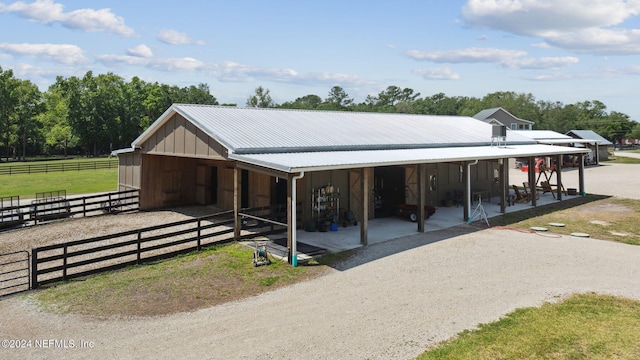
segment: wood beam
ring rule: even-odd
[[[233,197],[234,211],[234,241],[239,241],[240,240],[242,224],[242,220],[239,214],[241,209],[241,200],[242,198],[241,193],[242,185],[241,187],[242,175],[242,171],[239,167],[234,167],[233,171],[234,181],[234,187],[233,185],[234,193]]]
[[[370,173],[372,173],[369,168],[361,168],[361,180],[362,202],[362,219],[360,229],[360,242],[363,246],[368,244],[368,224],[370,196],[369,186],[371,179]]]
[[[426,174],[426,164],[418,164],[418,171],[417,176],[418,190],[417,209],[418,221],[417,219],[418,227],[418,232],[425,232],[425,215],[424,208],[426,200],[426,194],[427,182],[428,180]]]

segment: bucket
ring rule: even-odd
[[[334,222],[334,223],[331,224],[330,229],[332,231],[338,231],[338,224]]]

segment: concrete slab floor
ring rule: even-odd
[[[335,253],[360,247],[360,223],[355,226],[339,227],[337,231],[316,232],[310,232],[300,229],[296,231],[297,242],[314,246],[325,249],[330,253]],[[418,233],[417,223],[412,222],[405,218],[395,217],[386,217],[369,220],[368,244],[374,244],[411,235]],[[463,210],[463,206],[441,207],[436,208],[436,213],[425,221],[425,232],[434,231],[465,224]],[[480,213],[483,207],[490,226],[491,218],[502,215],[500,212],[499,197],[493,197],[490,202],[482,202],[482,208],[478,207],[478,201],[474,202],[471,208],[473,223],[479,226],[486,226],[485,222]],[[262,237],[255,240],[262,241],[267,241],[269,253],[278,258],[287,259],[288,248],[273,243],[272,239],[286,237],[286,234],[279,234],[268,237]],[[550,193],[538,195],[537,206],[542,206],[557,202]],[[531,208],[531,202],[527,203],[516,203],[515,205],[506,207],[506,214]],[[308,255],[298,252],[298,262],[303,262],[312,258]],[[242,242],[249,246],[255,247],[254,240]],[[563,196],[563,200],[574,198],[576,196]]]

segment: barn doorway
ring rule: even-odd
[[[394,216],[396,213],[397,206],[405,202],[405,167],[380,167],[374,169],[374,194],[373,198],[374,204],[374,218]]]
[[[210,197],[208,205],[209,204],[217,204],[218,200],[218,169],[216,166],[212,166],[214,167],[211,167],[210,188]]]
[[[286,208],[287,201],[288,187],[288,183],[287,179],[279,178],[275,177],[274,184],[271,189],[272,190],[271,197],[271,206],[277,206],[284,205]]]

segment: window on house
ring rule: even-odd
[[[511,126],[511,130],[517,130],[517,123],[511,123],[510,128]]]

